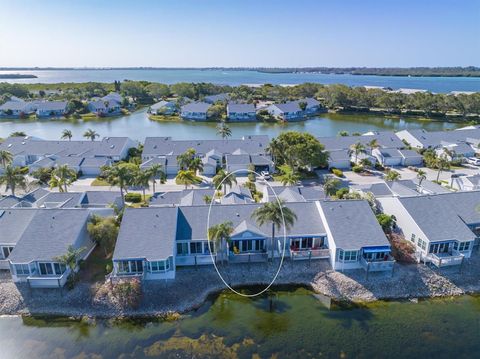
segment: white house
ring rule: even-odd
[[[391,197],[377,198],[384,212],[396,217],[397,225],[406,239],[412,242],[416,247],[418,260],[427,263],[431,263],[438,267],[457,265],[461,264],[465,258],[470,258],[480,226],[480,215],[476,209],[480,200],[480,191],[448,193],[435,195],[407,197]]]
[[[171,115],[177,112],[177,107],[174,101],[165,101],[161,101],[154,104],[149,107],[149,113],[156,115],[161,115],[159,114],[166,115]]]

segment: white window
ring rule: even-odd
[[[160,261],[156,261],[150,262],[150,271],[153,272],[163,272],[169,270],[170,267],[170,263],[168,259],[166,260]]]
[[[13,251],[14,247],[12,246],[5,246],[1,248],[2,252],[0,253],[3,255],[3,259],[7,259],[12,251]]]
[[[189,254],[188,247],[188,243],[177,243],[177,255],[187,255]]]
[[[412,233],[411,238],[411,242],[414,243],[415,243],[415,238],[416,238],[415,234]]]
[[[15,264],[15,271],[18,276],[23,276],[30,275],[29,265],[27,264]]]
[[[339,253],[339,257],[340,261],[345,262],[353,262],[357,261],[357,257],[358,251],[346,251],[340,250]]]
[[[471,242],[455,242],[454,245],[454,249],[460,251],[468,251],[470,248]]]
[[[202,254],[203,250],[202,249],[202,242],[191,242],[190,245],[190,254]]]

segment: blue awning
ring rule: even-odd
[[[383,252],[387,252],[391,250],[390,246],[376,246],[374,247],[364,247],[363,250],[364,253],[368,253]]]

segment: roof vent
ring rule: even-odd
[[[237,211],[236,216],[239,217],[240,217],[240,215]]]
[[[21,144],[24,145],[27,143],[24,141],[22,141]]]

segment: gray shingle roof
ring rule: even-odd
[[[83,193],[73,192],[50,192],[38,200],[34,205],[38,208],[74,208],[80,206],[82,200],[84,195]]]
[[[42,111],[48,111],[65,110],[67,106],[68,101],[43,101],[41,102],[36,102],[36,106],[37,110]]]
[[[54,258],[62,255],[66,253],[69,246],[74,244],[75,240],[83,233],[86,233],[86,227],[89,216],[88,210],[80,209],[50,209],[36,210],[24,209],[21,211],[35,211],[35,214],[26,228],[21,235],[14,250],[11,254],[9,258],[13,263],[28,263],[32,261],[50,261]]]
[[[212,105],[208,103],[202,102],[192,102],[194,103],[189,103],[181,107],[181,112],[185,112],[202,113],[206,113],[207,111]]]
[[[251,154],[264,154],[269,143],[269,138],[265,135],[256,135],[254,136],[246,136],[241,139],[233,139],[223,140],[219,139],[207,140],[174,140],[170,137],[147,137],[145,140],[143,156],[178,155],[183,153],[191,147],[200,155],[204,155],[213,150],[217,151],[220,154],[225,154],[232,153],[239,148]]]
[[[125,259],[129,258],[136,259],[159,260],[165,259],[175,254],[174,247],[177,222],[177,208],[167,207],[151,207],[149,208],[127,208],[124,213],[113,256],[113,260]]]
[[[254,104],[247,104],[233,103],[229,103],[227,107],[228,114],[229,113],[248,113],[255,112],[255,108]]]
[[[373,135],[351,136],[320,137],[317,138],[325,147],[327,151],[342,150],[348,150],[352,144],[359,142],[366,145],[370,142],[375,139],[377,140],[379,145],[383,148],[401,148],[406,145],[396,136],[394,132],[387,131],[385,132],[379,132]]]
[[[341,248],[345,250],[358,250],[364,247],[373,246],[389,246],[389,243],[368,203],[364,200],[344,201],[322,201],[320,204],[326,219],[337,248]]]
[[[462,220],[464,215],[468,219],[474,217],[480,222],[480,217],[478,213],[473,213],[480,202],[480,193],[475,194],[472,207],[472,200],[467,196],[458,196],[459,193],[446,194],[425,196],[409,197],[399,198],[400,202],[430,241],[456,240],[463,241],[475,240],[475,236],[473,233]]]
[[[9,244],[13,245],[17,244],[23,233],[27,227],[30,223],[37,211],[36,210],[20,209],[7,209],[5,210],[0,210],[0,231],[1,235],[0,240],[0,244]]]
[[[207,224],[208,210],[203,206],[193,206],[191,207],[180,207],[177,230],[177,240],[192,240],[207,239]],[[307,203],[287,203],[286,206],[293,210],[297,217],[294,225],[287,235],[295,236],[306,235],[322,235],[326,233],[319,215],[315,203],[309,202]],[[211,206],[210,221],[210,226],[227,221],[231,221],[234,228],[244,221],[258,228],[265,233],[271,233],[271,225],[258,226],[255,220],[251,218],[253,211],[262,205],[256,204],[242,204],[240,205],[216,206]],[[277,232],[279,236],[283,236],[283,229]]]
[[[466,142],[467,139],[480,139],[480,129],[477,128],[473,129],[468,129],[448,131],[431,131],[431,132],[421,129],[405,130],[418,140],[425,147],[436,147],[440,146],[442,142],[456,143],[459,142]]]
[[[105,138],[100,141],[68,141],[44,140],[28,137],[10,137],[0,144],[0,150],[7,150],[14,155],[22,154],[27,155],[37,155],[41,156],[46,155],[73,156],[92,157],[96,156],[98,157],[103,156],[107,157],[120,156],[129,141],[129,137],[113,137]]]

